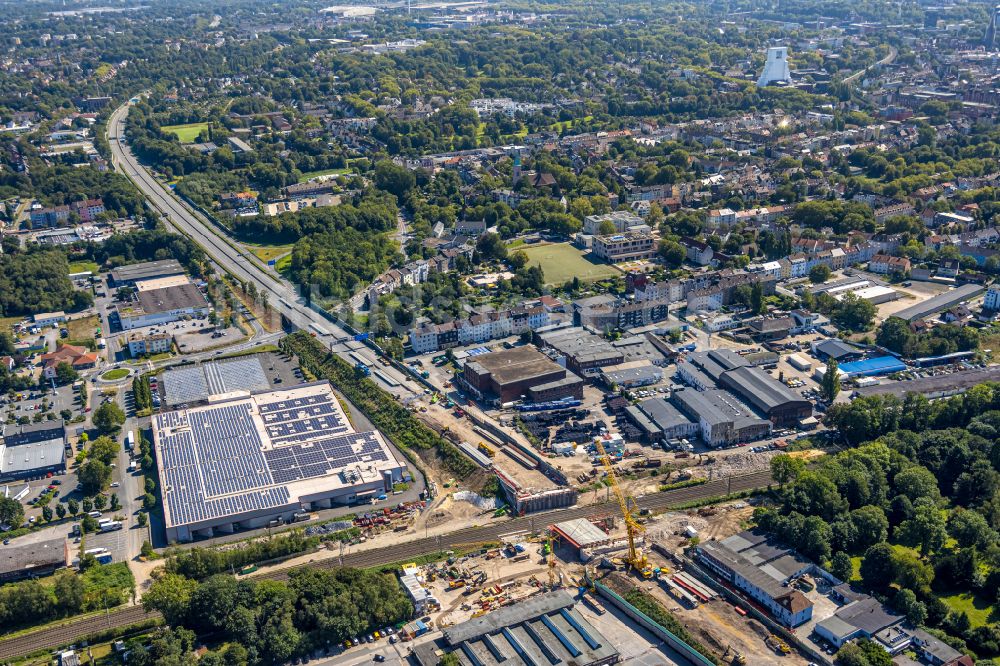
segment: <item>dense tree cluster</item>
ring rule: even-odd
[[[73,311],[82,309],[94,303],[90,292],[75,290],[68,277],[69,266],[66,254],[61,250],[34,249],[29,251],[0,255],[0,312],[4,316],[18,316],[60,310]]]
[[[829,419],[854,442],[876,440],[828,457],[807,470],[784,455],[775,459],[774,474],[784,485],[778,492],[778,506],[755,511],[758,524],[845,580],[854,578],[915,623],[945,632],[949,641],[984,658],[1000,655],[1000,625],[989,624],[971,629],[968,616],[949,608],[941,596],[969,589],[989,603],[1000,603],[996,596],[1000,577],[1000,468],[1000,396],[996,386],[977,386],[962,396],[932,403],[912,397],[894,405],[864,397],[831,409]],[[861,557],[860,570],[855,573],[850,556]],[[849,420],[867,421],[848,426]],[[852,658],[854,647],[844,658]]]
[[[305,568],[292,570],[288,582],[250,579],[238,580],[227,574],[213,576],[199,583],[174,573],[161,575],[142,597],[145,609],[161,611],[173,629],[183,628],[204,635],[212,635],[241,646],[245,652],[245,664],[282,663],[299,654],[304,654],[411,617],[414,609],[393,574],[346,568],[327,570]]]
[[[979,346],[979,334],[976,328],[944,324],[920,333],[914,333],[907,322],[898,317],[889,317],[880,325],[876,340],[879,345],[908,358],[916,358],[949,354],[959,351],[977,350]]]
[[[134,592],[134,579],[127,565],[123,563],[100,565],[95,563],[80,573],[69,570],[58,573],[52,581],[29,580],[0,587],[0,628],[5,632],[88,611],[114,607],[125,603]]]

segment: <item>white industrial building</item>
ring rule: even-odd
[[[238,392],[209,396],[207,405],[158,414],[152,421],[153,441],[163,496],[165,526],[169,542],[185,541],[290,521],[300,512],[364,502],[391,491],[393,484],[404,480],[405,463],[398,461],[379,431],[355,432],[328,382],[321,381],[281,390],[254,393]]]

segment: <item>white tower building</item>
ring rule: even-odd
[[[768,47],[766,62],[763,71],[757,83],[757,87],[763,87],[778,81],[787,82],[791,80],[787,57],[787,47]]]

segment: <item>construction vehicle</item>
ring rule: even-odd
[[[643,579],[651,579],[653,575],[653,568],[646,557],[636,546],[636,537],[644,532],[645,528],[638,520],[635,515],[638,509],[636,501],[625,494],[618,481],[611,459],[607,453],[599,437],[595,442],[597,451],[606,471],[607,478],[610,483],[620,507],[625,522],[628,541],[628,551],[627,562]],[[629,504],[630,498],[632,503],[631,508]]]
[[[764,640],[766,645],[777,653],[785,655],[791,653],[791,648],[782,639],[775,635],[773,633]]]
[[[495,457],[496,453],[493,448],[484,442],[480,442],[477,449],[487,456],[491,458]]]
[[[737,666],[745,666],[747,663],[747,659],[740,651],[736,650],[731,646],[727,646],[725,653],[722,656],[723,661],[730,657],[730,663]]]

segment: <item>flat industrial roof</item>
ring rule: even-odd
[[[190,279],[184,274],[171,275],[139,280],[135,282],[136,289],[141,292],[170,287],[181,286],[189,283]]]
[[[184,270],[178,261],[171,259],[133,264],[116,268],[111,271],[112,280],[117,283],[133,281],[175,274],[183,274]]]
[[[207,301],[199,289],[193,284],[188,282],[184,284],[138,292],[138,300],[143,312],[150,314],[190,308],[202,308],[207,307]]]
[[[986,290],[982,285],[974,284],[965,284],[936,296],[893,314],[892,316],[901,318],[905,321],[910,322],[935,314],[972,298],[982,293]]]
[[[220,396],[208,405],[158,414],[153,419],[153,439],[164,497],[164,514],[167,527],[200,523],[248,512],[295,505],[302,497],[381,480],[383,471],[403,468],[379,432],[355,432],[328,382],[321,381],[286,389],[253,394],[241,393]]]
[[[564,589],[533,597],[493,611],[486,615],[446,629],[444,633],[444,642],[451,647],[461,663],[482,666],[512,663],[566,665],[579,664],[612,663],[618,659],[618,651],[597,629],[573,608],[574,600]],[[439,658],[431,645],[421,645],[413,651],[419,664],[435,664]]]
[[[553,525],[553,529],[573,544],[576,548],[584,548],[590,545],[600,543],[606,542],[610,539],[609,535],[585,518],[580,518],[558,523]]]
[[[1000,366],[991,366],[986,368],[979,368],[952,373],[905,381],[877,385],[857,389],[855,393],[862,396],[881,395],[895,395],[901,398],[908,393],[915,393],[935,397],[954,394],[976,385],[988,382],[1000,382]]]
[[[28,574],[33,569],[51,566],[65,566],[67,557],[65,536],[59,536],[40,541],[21,544],[15,542],[0,549],[0,578],[12,574]]]
[[[862,376],[884,374],[889,374],[906,370],[906,364],[896,358],[891,356],[881,356],[862,360],[845,363],[838,366],[838,370],[846,376]]]
[[[497,383],[502,385],[525,380],[545,375],[563,368],[534,348],[526,346],[474,356],[473,360],[467,361],[466,366],[481,373],[481,369],[487,371]]]
[[[238,391],[258,392],[269,389],[270,385],[258,354],[236,358],[207,362],[199,364],[167,369],[162,376],[166,404],[171,407],[186,404],[190,404],[206,400],[211,396]]]
[[[651,398],[640,403],[638,407],[661,431],[666,430],[679,425],[689,425],[694,423],[664,398]]]
[[[5,444],[0,444],[0,477],[28,475],[32,470],[47,468],[65,464],[65,441],[63,436],[56,439],[49,439],[31,443],[11,445]]]

